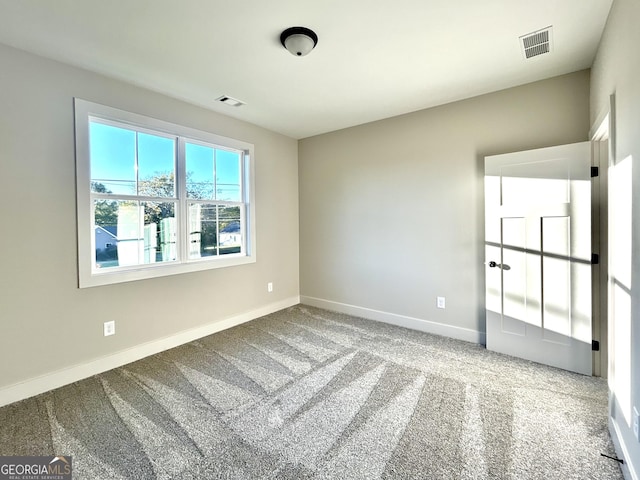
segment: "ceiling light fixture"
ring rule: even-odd
[[[280,38],[282,45],[292,54],[296,56],[305,56],[318,44],[318,36],[310,29],[303,27],[290,27],[282,32]]]

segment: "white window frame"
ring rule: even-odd
[[[254,263],[256,259],[254,163],[254,148],[253,144],[137,114],[75,98],[76,165],[77,221],[78,251],[78,276],[79,288],[99,286],[206,270]],[[116,125],[127,125],[138,131],[144,131],[158,135],[174,137],[177,141],[176,190],[176,212],[179,217],[177,241],[178,260],[174,261],[105,269],[95,269],[95,241],[91,186],[89,125],[92,118],[108,123],[112,122]],[[242,196],[241,221],[243,244],[240,253],[192,259],[188,259],[187,204],[192,203],[222,204],[226,202],[214,200],[196,200],[186,198],[186,184],[184,158],[184,142],[201,143],[223,149],[229,149],[243,152],[241,192]],[[145,196],[138,199],[145,200]]]

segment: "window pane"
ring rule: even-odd
[[[89,122],[90,146],[90,164],[91,188],[93,192],[123,194],[136,194],[135,150],[135,132],[130,130],[111,126],[95,122]]]
[[[142,133],[138,133],[138,194],[146,196],[169,197],[175,197],[175,139]]]
[[[106,268],[118,266],[117,243],[118,207],[118,201],[112,201],[98,200],[94,202],[94,212],[95,220],[94,227],[95,249],[95,259],[97,268]]]
[[[240,178],[240,153],[221,150],[216,150],[216,199],[228,201],[241,201]]]
[[[95,259],[97,268],[108,268],[156,263],[176,260],[176,232],[175,203],[144,202],[115,200],[111,201],[97,200],[94,203]]]
[[[242,235],[240,213],[240,207],[236,206],[230,207],[224,207],[220,206],[218,211],[219,231],[219,255],[227,254],[240,253],[242,245]]]
[[[189,221],[189,258],[194,259],[227,254],[240,253],[242,249],[242,231],[240,221],[240,206],[229,207],[213,204],[190,204],[188,209]]]
[[[190,204],[188,210],[189,234],[189,258],[193,259],[205,257],[214,256],[218,254],[217,247],[217,206],[212,204]]]
[[[177,259],[177,224],[175,212],[176,207],[174,202],[142,202],[144,207],[145,223],[144,229],[145,251],[144,263],[150,263],[174,261]]]
[[[186,143],[185,148],[186,179],[187,197],[193,199],[214,199],[214,149],[210,147]]]

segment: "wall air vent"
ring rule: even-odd
[[[530,33],[520,37],[520,44],[525,59],[528,59],[537,56],[549,53],[551,52],[552,44],[552,26],[547,27],[547,28]]]
[[[246,104],[240,100],[224,95],[223,96],[216,98],[216,101],[223,103],[229,106],[238,107],[239,107]]]

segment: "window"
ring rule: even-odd
[[[252,179],[253,145],[243,142],[100,105],[75,99],[79,278],[80,288],[255,262],[254,209]]]

